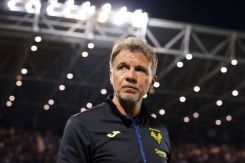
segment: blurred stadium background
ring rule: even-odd
[[[103,101],[112,91],[108,76],[109,69],[108,64],[110,51],[113,41],[130,36],[134,36],[144,39],[153,46],[159,57],[158,80],[145,99],[146,104],[152,108],[152,116],[162,120],[170,131],[173,148],[173,162],[180,163],[197,162],[234,162],[239,163],[245,161],[245,134],[244,111],[245,101],[245,33],[241,31],[174,21],[149,17],[146,11],[139,9],[130,11],[127,7],[120,6],[115,8],[108,3],[104,4],[88,2],[61,1],[17,0],[5,0],[0,2],[0,163],[15,162],[55,162],[59,143],[66,120],[74,113],[82,112]]]

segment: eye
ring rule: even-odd
[[[143,67],[141,66],[139,66],[135,68],[136,71],[141,72],[148,74],[147,70]]]
[[[117,67],[118,70],[128,69],[128,66],[125,64],[119,64]]]

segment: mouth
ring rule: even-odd
[[[133,86],[123,86],[122,88],[126,90],[126,92],[131,93],[136,93],[134,92],[138,91],[138,88]]]

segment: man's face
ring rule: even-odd
[[[115,96],[121,100],[125,101],[126,102],[139,102],[148,91],[154,79],[154,75],[151,66],[152,63],[148,60],[144,54],[140,52],[131,52],[127,49],[123,49],[115,58],[110,71],[110,80],[114,90]]]

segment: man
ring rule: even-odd
[[[58,156],[58,163],[144,163],[165,163],[170,162],[170,144],[167,130],[162,123],[151,117],[146,107],[142,104],[143,96],[148,92],[150,88],[156,80],[157,57],[152,48],[142,40],[131,37],[117,42],[116,42],[113,47],[110,59],[110,81],[114,90],[114,95],[109,97],[105,102],[85,112],[74,115],[69,119],[66,125],[61,144]]]

